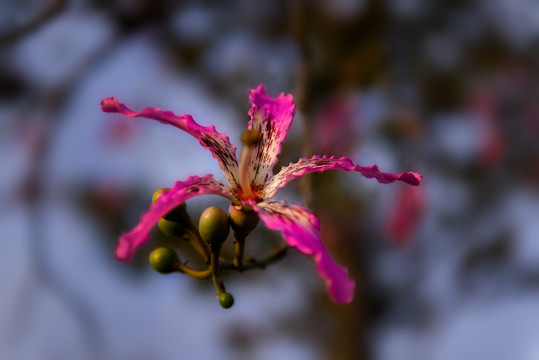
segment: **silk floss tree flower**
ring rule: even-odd
[[[418,186],[422,178],[419,174],[408,172],[396,174],[384,173],[375,165],[365,167],[354,164],[350,159],[321,156],[303,158],[282,168],[274,175],[273,170],[295,113],[295,105],[292,95],[282,93],[276,98],[266,95],[265,86],[261,85],[250,91],[249,98],[252,106],[249,112],[250,120],[242,137],[243,147],[239,160],[236,155],[236,148],[225,134],[218,133],[214,126],[201,126],[189,115],[178,115],[156,108],[146,108],[139,112],[132,111],[114,97],[104,99],[101,103],[103,112],[118,113],[131,117],[142,117],[156,120],[176,127],[195,137],[205,149],[209,150],[218,162],[226,180],[227,186],[209,174],[201,177],[191,176],[184,181],[177,181],[170,190],[164,191],[143,215],[135,228],[121,236],[116,251],[116,258],[128,262],[137,248],[147,242],[151,228],[165,215],[187,201],[198,196],[211,194],[224,197],[232,203],[228,214],[232,218],[232,212],[248,213],[253,211],[269,229],[280,231],[287,244],[303,253],[313,257],[320,275],[324,278],[332,298],[336,303],[348,303],[353,299],[355,283],[348,275],[348,271],[333,260],[321,240],[319,222],[313,214],[299,205],[273,199],[277,191],[291,181],[309,173],[336,169],[358,172],[367,178],[373,178],[384,184],[401,181]],[[231,267],[241,268],[243,253],[240,245],[240,255]]]

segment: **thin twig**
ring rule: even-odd
[[[210,268],[203,270],[197,270],[190,267],[187,264],[179,262],[175,264],[176,271],[183,273],[187,275],[196,279],[206,279],[213,275],[212,274],[211,268]]]
[[[15,27],[5,32],[0,34],[0,46],[5,46],[13,43],[19,40],[45,24],[55,16],[59,14],[67,5],[67,0],[51,0],[48,6],[46,7],[29,21],[24,24]]]
[[[289,247],[287,243],[282,243],[271,251],[269,254],[261,258],[257,259],[251,257],[247,258],[242,267],[238,268],[233,262],[225,261],[221,261],[220,265],[222,269],[241,271],[253,269],[263,269],[274,262],[282,258],[286,253]]]

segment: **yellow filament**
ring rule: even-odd
[[[256,130],[247,130],[241,135],[241,139],[244,145],[242,151],[240,158],[239,171],[239,180],[243,195],[246,199],[253,197],[248,171],[249,171],[249,162],[252,151],[256,145],[260,142],[260,132]]]

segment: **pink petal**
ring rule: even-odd
[[[118,245],[116,249],[116,257],[120,260],[125,261],[129,261],[137,248],[147,242],[151,228],[165,215],[177,206],[192,198],[207,194],[220,195],[234,202],[235,200],[222,183],[215,180],[212,175],[206,175],[203,177],[191,176],[183,182],[176,182],[170,190],[163,193],[157,202],[153,203],[150,207],[148,211],[143,214],[139,223],[134,229],[120,237]]]
[[[260,217],[267,227],[273,230],[280,230],[284,238],[290,246],[295,247],[302,253],[313,256],[316,263],[318,271],[325,280],[331,296],[335,302],[342,303],[348,303],[352,301],[354,294],[355,282],[348,277],[348,273],[346,269],[337,265],[331,257],[320,238],[319,223],[315,216],[310,213],[306,210],[297,205],[290,205],[285,202],[269,201],[265,201],[257,204],[250,199],[250,204]]]
[[[368,178],[376,178],[378,182],[387,184],[397,181],[402,181],[412,185],[418,185],[422,179],[422,176],[413,172],[405,172],[396,174],[380,172],[379,167],[375,165],[364,167],[354,164],[350,159],[343,157],[342,158],[313,156],[311,159],[303,158],[296,163],[290,163],[288,166],[284,167],[269,181],[264,190],[263,197],[268,198],[272,197],[278,189],[283,187],[292,180],[312,172],[322,172],[328,170],[338,169],[346,171],[355,171],[359,172],[364,176]]]
[[[254,188],[260,187],[266,183],[273,175],[273,168],[278,161],[277,157],[281,150],[281,143],[285,140],[287,132],[294,116],[295,110],[295,105],[292,95],[281,93],[278,97],[274,98],[267,95],[265,91],[264,85],[260,85],[255,89],[250,90],[250,101],[252,106],[249,112],[251,119],[248,124],[248,128],[260,131],[261,135],[261,141],[252,152],[249,163],[249,177]]]
[[[228,136],[218,133],[214,126],[205,127],[196,123],[190,115],[184,115],[178,116],[169,111],[164,111],[158,108],[146,108],[139,112],[134,112],[118,101],[116,97],[112,97],[102,100],[101,105],[102,111],[106,112],[117,113],[132,117],[142,117],[157,120],[163,123],[172,125],[188,133],[198,139],[201,145],[212,153],[213,157],[218,161],[221,168],[230,187],[235,188],[239,188],[238,175],[238,163],[236,155],[236,147],[230,143]]]

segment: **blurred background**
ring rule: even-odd
[[[2,0],[0,6],[0,359],[333,359],[428,360],[471,359],[539,359],[539,87],[539,3],[532,1],[475,0],[447,1],[404,0],[184,1],[159,0]],[[156,122],[101,113],[99,101],[113,95],[135,110],[153,106],[192,116],[202,125],[214,125],[237,145],[248,118],[248,91],[262,82],[272,96],[292,92],[298,108],[277,168],[312,154],[346,156],[363,165],[377,164],[386,172],[416,171],[425,176],[420,188],[401,184],[384,185],[352,173],[326,172],[293,182],[279,194],[308,205],[321,221],[323,239],[337,261],[348,268],[357,285],[355,300],[349,305],[333,305],[311,259],[293,251],[266,270],[227,274],[225,283],[237,302],[231,310],[220,309],[210,281],[199,281],[179,274],[159,275],[146,264],[151,249],[168,241],[159,231],[130,264],[118,263],[113,256],[118,235],[134,226],[155,190],[192,175],[212,174],[224,181],[214,158],[187,134]],[[259,226],[248,243],[248,252],[267,252],[280,236]],[[206,196],[188,203],[194,222],[207,205],[228,206],[216,196]]]

